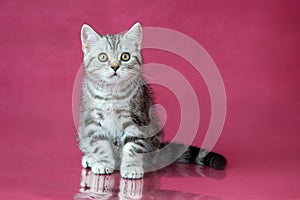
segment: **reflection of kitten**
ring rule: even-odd
[[[182,177],[187,176],[193,174],[193,176],[202,176],[206,177],[205,172],[202,172],[203,169],[208,170],[214,171],[218,173],[225,173],[224,171],[209,169],[206,167],[202,168],[201,166],[193,165],[188,165],[180,164],[176,163],[167,168],[162,171],[158,171],[151,174],[151,176],[148,176],[143,179],[133,180],[135,179],[126,179],[120,178],[118,174],[108,175],[96,175],[87,169],[82,169],[81,184],[80,182],[81,187],[79,191],[74,198],[76,200],[99,199],[98,200],[118,199],[122,200],[137,199],[176,199],[180,200],[184,199],[215,200],[221,200],[220,198],[209,196],[202,194],[194,194],[175,191],[167,190],[162,190],[161,187],[160,178],[165,176],[166,173],[173,177]],[[174,174],[174,168],[177,175]],[[195,171],[196,167],[199,169]],[[198,174],[194,172],[201,172]],[[223,178],[218,176],[217,178]],[[187,167],[187,169],[183,168]],[[215,178],[214,176],[211,178]]]
[[[179,162],[200,164],[209,166],[218,169],[223,169],[226,164],[226,159],[221,155],[203,150],[196,147],[189,147],[185,145],[161,143],[162,132],[159,130],[153,109],[150,109],[153,103],[150,94],[150,90],[143,78],[141,73],[142,61],[141,51],[142,31],[141,25],[137,23],[128,31],[122,34],[108,35],[98,35],[92,28],[87,25],[83,25],[81,33],[82,47],[84,54],[85,76],[83,80],[80,124],[79,131],[79,144],[80,148],[84,154],[82,161],[83,167],[91,167],[93,173],[98,174],[109,174],[113,173],[114,169],[120,169],[122,177],[133,179],[142,178],[145,170],[146,165],[153,166],[157,165],[157,162],[162,162],[169,157],[176,156],[176,150],[185,148],[184,153],[181,157],[176,157]],[[150,152],[155,152],[163,147],[167,150],[165,155],[159,155],[159,160],[154,156],[144,156]]]

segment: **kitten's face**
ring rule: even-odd
[[[119,83],[125,80],[135,79],[133,78],[140,73],[141,67],[141,56],[140,52],[141,48],[142,32],[141,24],[137,23],[130,30],[123,34],[107,35],[98,35],[92,28],[87,25],[83,25],[81,33],[82,47],[84,54],[84,60],[86,73],[93,76],[95,79],[103,81],[110,84]]]

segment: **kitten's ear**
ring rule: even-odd
[[[138,21],[137,23],[133,25],[130,29],[130,30],[125,33],[125,37],[130,41],[134,43],[139,50],[141,50],[142,36],[143,32],[142,31],[142,27],[140,23]]]
[[[82,49],[85,54],[88,50],[92,49],[93,45],[99,40],[99,36],[89,25],[85,24],[84,24],[81,29],[81,35]]]

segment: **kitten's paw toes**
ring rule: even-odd
[[[94,163],[92,167],[91,166],[91,171],[95,174],[112,174],[114,171],[115,170],[111,167],[107,166],[104,164],[98,163]]]
[[[92,164],[94,161],[93,162],[94,158],[90,155],[84,155],[82,158],[82,167],[87,168],[91,168]]]
[[[142,167],[136,166],[128,166],[130,167],[125,167],[121,168],[121,176],[126,179],[139,179],[143,178],[144,174],[144,171]]]

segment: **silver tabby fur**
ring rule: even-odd
[[[141,65],[142,61],[141,52],[142,28],[138,22],[130,30],[123,34],[107,35],[98,35],[92,28],[87,25],[83,25],[81,33],[82,48],[84,53],[84,58],[85,74],[82,87],[82,95],[79,137],[80,148],[84,154],[82,161],[83,167],[91,167],[92,172],[96,174],[110,174],[116,169],[120,169],[122,177],[135,179],[142,178],[144,173],[143,166],[143,153],[151,152],[157,150],[160,145],[160,133],[153,114],[150,109],[152,102],[148,88],[141,74]],[[123,52],[130,56],[130,60],[121,60]]]
[[[149,88],[144,80],[141,72],[142,64],[141,48],[142,34],[142,26],[137,22],[130,30],[122,34],[106,35],[98,35],[89,25],[83,25],[81,32],[82,49],[84,54],[85,75],[83,80],[79,132],[78,136],[79,146],[84,155],[82,159],[82,165],[86,168],[90,167],[93,173],[98,174],[111,174],[115,169],[119,169],[123,178],[136,179],[142,178],[145,170],[150,171],[163,167],[165,163],[170,163],[173,161],[206,165],[218,169],[223,169],[226,164],[226,160],[222,155],[199,148],[186,145],[169,143],[161,143],[162,133],[156,119],[154,111],[151,107],[153,104]]]

